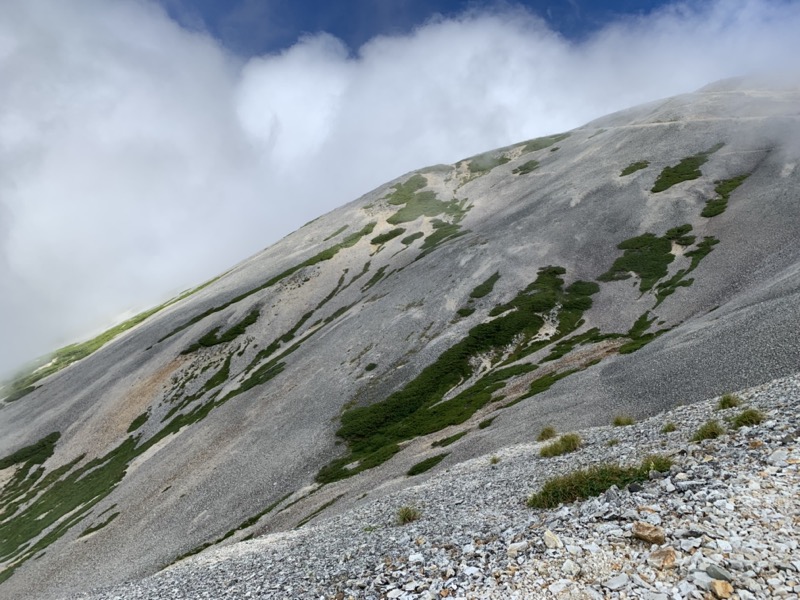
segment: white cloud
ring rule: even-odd
[[[406,171],[432,163],[451,162],[468,155],[530,137],[565,130],[612,111],[649,100],[695,89],[718,78],[792,65],[800,53],[800,3],[775,0],[734,0],[674,5],[650,15],[617,21],[584,42],[572,43],[549,31],[544,22],[520,9],[472,12],[455,19],[431,21],[407,36],[375,38],[354,55],[328,34],[304,38],[286,52],[244,61],[230,55],[212,38],[182,29],[153,4],[134,0],[5,0],[0,7],[0,332],[0,372],[104,323],[126,309],[156,303],[167,294],[212,276],[306,221]]]

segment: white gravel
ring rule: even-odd
[[[541,444],[515,445],[495,454],[499,462],[485,456],[457,465],[415,486],[374,501],[367,499],[353,510],[295,531],[273,535],[203,553],[144,580],[73,598],[83,600],[226,598],[585,598],[797,598],[800,593],[800,502],[800,419],[796,410],[800,399],[800,376],[794,375],[740,393],[744,406],[716,411],[717,398],[676,409],[628,427],[598,427],[579,432],[585,444],[577,452],[546,460],[537,454]],[[635,463],[651,452],[670,455],[675,462],[669,474],[651,477],[640,489],[611,490],[601,497],[551,510],[527,509],[525,499],[551,476],[600,462]],[[767,417],[761,425],[733,430],[717,439],[694,444],[688,440],[702,423],[717,418],[722,424],[748,406],[759,410]],[[396,524],[396,509],[407,504],[421,511],[421,519],[403,526]],[[634,531],[663,534],[665,542],[653,545],[635,537]],[[677,431],[662,434],[663,425],[675,422]]]

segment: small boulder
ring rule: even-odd
[[[731,598],[733,591],[733,587],[729,582],[715,579],[710,584],[710,589],[716,598],[723,599]]]
[[[660,545],[665,543],[665,533],[663,528],[640,521],[636,521],[633,525],[632,530],[633,535],[637,538],[652,544],[656,544]]]

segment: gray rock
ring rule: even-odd
[[[722,580],[728,582],[733,581],[733,575],[728,571],[722,567],[712,564],[706,568],[706,573],[713,579]]]
[[[623,573],[620,573],[603,582],[603,586],[613,591],[619,590],[627,586],[630,580],[627,574]]]
[[[581,572],[582,570],[579,564],[574,561],[568,558],[561,566],[561,572],[566,576],[573,578],[577,577]]]

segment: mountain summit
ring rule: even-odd
[[[800,349],[800,90],[734,80],[604,117],[572,131],[523,142],[446,165],[435,165],[403,176],[310,223],[211,282],[94,341],[59,351],[50,362],[10,385],[0,411],[0,598],[49,598],[142,577],[206,548],[293,527],[415,483],[406,473],[441,471],[467,459],[531,439],[545,425],[568,430],[609,424],[614,414],[643,418],[660,411],[797,372]]]

